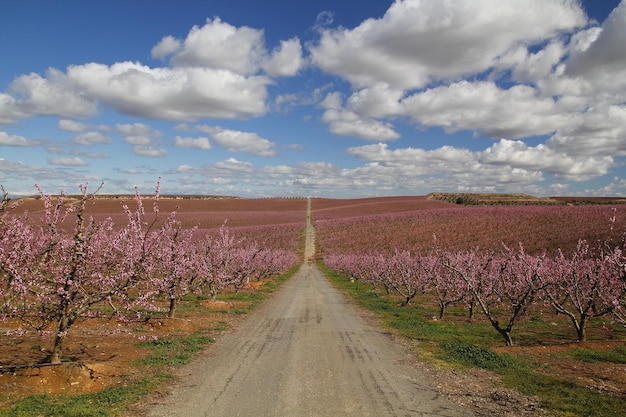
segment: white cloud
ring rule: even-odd
[[[153,143],[153,139],[147,136],[126,136],[124,139],[126,143],[133,145],[137,145],[142,146],[149,145]]]
[[[521,46],[511,50],[499,57],[494,66],[496,70],[501,70],[505,72],[511,70],[513,79],[517,81],[526,82],[533,82],[546,77],[553,73],[555,69],[567,52],[567,49],[560,40],[556,40],[549,43],[548,45],[536,52],[530,52],[526,46]]]
[[[213,167],[219,171],[223,170],[233,172],[253,172],[253,165],[248,162],[240,161],[234,158],[229,158],[226,160],[215,163]]]
[[[159,149],[152,146],[142,146],[138,145],[133,147],[133,151],[135,155],[139,156],[156,157],[165,157],[167,154],[167,150],[163,149]]]
[[[125,142],[132,145],[142,147],[138,152],[141,154],[145,153],[155,157],[153,148],[150,147],[154,142],[153,138],[158,138],[163,136],[162,132],[153,128],[147,124],[141,123],[135,123],[133,124],[116,124],[115,128],[120,134],[124,135]]]
[[[0,146],[24,147],[35,146],[32,142],[25,138],[21,136],[17,135],[10,135],[5,132],[0,132]]]
[[[209,139],[205,137],[200,137],[196,138],[176,136],[174,139],[174,145],[178,147],[200,149],[207,150],[211,149],[211,147]]]
[[[626,106],[620,106],[614,105],[606,106],[598,105],[572,119],[572,122],[555,133],[548,142],[551,147],[567,154],[577,156],[592,156],[596,157],[607,156],[621,156],[626,155]]]
[[[260,116],[265,113],[266,85],[271,81],[263,76],[255,76],[245,77],[230,71],[205,68],[151,68],[137,63],[123,62],[109,66],[95,63],[68,67],[68,78],[90,95],[99,99],[122,113],[154,119],[174,121],[191,121],[200,118],[244,118]]]
[[[269,176],[275,178],[283,178],[287,175],[293,174],[294,170],[293,166],[283,165],[278,165],[276,166],[272,166],[264,167],[261,171]]]
[[[181,47],[172,58],[173,65],[179,67],[199,67],[217,70],[224,70],[242,75],[251,75],[257,72],[265,52],[263,36],[263,31],[244,26],[238,28],[216,18],[207,20],[203,27],[194,26],[189,32]]]
[[[83,132],[89,129],[89,125],[79,122],[65,119],[61,119],[58,123],[58,128],[61,130],[73,132]]]
[[[74,158],[51,158],[47,161],[53,165],[58,165],[70,167],[80,167],[88,165],[81,158],[77,157]]]
[[[177,166],[175,170],[175,171],[179,173],[192,173],[197,171],[197,169],[189,165],[185,164]]]
[[[347,109],[342,109],[341,95],[337,92],[328,94],[320,104],[322,108],[326,109],[322,117],[322,121],[328,123],[330,132],[337,135],[357,137],[368,140],[394,140],[400,137],[391,124],[379,121]]]
[[[291,76],[295,76],[302,67],[303,63],[302,48],[299,39],[294,38],[287,41],[281,41],[280,46],[274,50],[270,56],[263,63],[263,67],[267,74],[272,77]]]
[[[565,31],[570,31],[587,23],[585,15],[577,0],[474,0],[470,2],[463,0],[396,0],[381,19],[367,19],[354,29],[323,30],[319,44],[311,48],[312,61],[325,71],[342,76],[355,86],[361,88],[383,82],[396,88],[407,89],[420,88],[435,80],[453,80],[466,75],[480,73],[489,69],[497,62],[498,58],[519,45],[539,44]]]
[[[116,124],[115,127],[117,131],[123,135],[128,136],[137,136],[156,137],[160,137],[163,135],[162,132],[152,128],[152,127],[143,123],[136,123],[132,124]]]
[[[549,134],[570,122],[570,117],[558,111],[554,100],[550,97],[541,97],[533,87],[517,85],[505,90],[498,87],[495,83],[486,81],[478,82],[461,81],[447,86],[439,86],[410,96],[402,100],[405,115],[409,116],[421,126],[441,126],[449,132],[464,130],[477,131],[489,137],[500,137],[517,138]]]
[[[110,138],[107,136],[99,132],[89,132],[85,133],[79,134],[72,139],[72,143],[81,145],[90,146],[97,143],[106,144],[110,143]]]
[[[368,140],[395,140],[401,136],[395,131],[390,123],[381,122],[373,119],[361,116],[356,113],[346,110],[342,110],[328,109],[322,117],[322,121],[328,123],[330,132],[337,135],[344,136],[348,136],[360,138]]]
[[[346,107],[350,110],[360,114],[375,118],[380,118],[402,114],[403,110],[400,101],[404,95],[404,91],[392,89],[388,84],[382,83],[378,83],[370,87],[364,88],[351,95],[347,101]]]
[[[71,156],[72,155],[79,156],[83,156],[88,158],[97,159],[107,159],[111,158],[111,156],[107,154],[102,153],[84,152],[80,150],[74,150],[70,151]]]
[[[224,147],[233,152],[245,152],[254,155],[267,157],[276,156],[275,143],[261,137],[257,134],[252,132],[246,132],[220,128],[222,127],[202,125],[197,126],[198,130],[211,134],[216,145]]]
[[[626,2],[622,2],[612,12],[602,26],[601,31],[594,31],[582,47],[574,51],[572,56],[567,65],[566,74],[575,76],[580,75],[584,75],[587,77],[594,77],[605,78],[617,73],[623,75],[626,71]]]
[[[29,117],[30,116],[21,109],[17,100],[10,95],[5,93],[0,93],[0,125],[8,124],[12,124],[17,122],[23,118]]]
[[[333,23],[334,19],[334,14],[332,11],[324,10],[326,11],[319,12],[316,18],[314,25],[313,24],[313,29],[318,30],[320,30],[331,25]]]
[[[0,157],[0,172],[11,173],[27,173],[32,171],[32,167],[29,166],[20,161],[14,161],[10,160]]]
[[[532,171],[541,171],[552,174],[559,178],[577,181],[587,180],[607,174],[614,161],[612,157],[593,157],[582,155],[577,157],[556,151],[548,146],[542,144],[532,147],[521,141],[514,141],[503,139],[486,149],[479,157],[479,162],[497,165],[507,165],[512,167],[526,169]]]
[[[9,87],[8,92],[17,98],[14,103],[20,109],[20,113],[34,115],[56,116],[74,118],[84,118],[94,116],[98,112],[96,100],[82,93],[66,75],[57,69],[51,68],[47,70],[45,78],[33,73],[17,77]]]
[[[194,26],[182,42],[170,36],[164,37],[158,45],[153,48],[152,53],[153,57],[162,58],[172,54],[171,62],[174,67],[197,67],[215,70],[223,70],[247,77],[257,74],[262,68],[270,77],[292,76],[297,74],[303,64],[302,48],[298,38],[280,41],[280,45],[271,52],[266,51],[263,30],[251,28],[246,26],[236,27],[218,18],[208,20],[202,27]]]
[[[371,172],[377,172],[377,182],[398,181],[409,180],[413,177],[426,180],[430,183],[444,185],[448,188],[458,185],[466,189],[485,190],[494,185],[502,188],[514,184],[527,187],[545,179],[545,175],[551,175],[555,178],[572,181],[584,181],[605,175],[614,162],[610,157],[573,156],[558,152],[546,145],[528,146],[523,141],[502,140],[483,151],[474,152],[469,150],[446,146],[431,150],[412,148],[389,149],[387,144],[382,143],[350,148],[346,152],[370,163],[365,168]]]
[[[156,46],[152,48],[151,53],[151,57],[159,59],[162,59],[172,54],[177,51],[181,47],[181,43],[176,39],[172,36],[165,36]]]

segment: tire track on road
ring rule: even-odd
[[[432,386],[425,375],[406,363],[407,354],[383,332],[367,324],[353,307],[327,280],[315,264],[315,231],[312,225],[309,198],[307,214],[305,260],[300,269],[275,295],[247,318],[238,329],[222,337],[197,360],[185,369],[184,383],[173,388],[171,393],[146,414],[152,417],[248,416],[261,417],[346,416],[432,416],[449,417],[472,416],[470,411],[461,409],[444,399]]]

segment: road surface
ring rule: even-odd
[[[450,403],[433,389],[426,377],[407,363],[407,354],[381,330],[368,325],[340,293],[331,286],[312,260],[315,249],[315,232],[310,221],[310,204],[309,200],[305,262],[297,273],[269,300],[252,314],[233,332],[222,337],[202,356],[186,369],[181,383],[174,387],[171,394],[152,406],[147,415],[153,417],[237,416],[276,417],[330,416],[334,417],[363,416],[472,416],[470,411],[461,409]]]

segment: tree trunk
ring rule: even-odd
[[[506,346],[513,346],[513,342],[510,334],[511,330],[510,328],[501,328],[498,321],[491,321],[492,326],[494,327],[503,338],[505,341]]]
[[[582,342],[586,341],[586,323],[585,318],[581,318],[580,322],[579,322],[574,318],[572,316],[572,321],[576,330],[577,336],[577,340],[578,342]]]
[[[168,318],[173,318],[175,315],[176,310],[177,306],[177,301],[176,297],[171,297],[170,300],[168,314]]]
[[[71,324],[69,319],[66,314],[63,314],[58,323],[57,330],[52,351],[49,357],[49,363],[54,364],[60,364],[62,361],[62,356],[65,339],[69,328]]]
[[[474,298],[469,304],[468,313],[469,313],[468,316],[469,319],[473,319],[474,315],[476,302]]]

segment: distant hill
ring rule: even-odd
[[[537,197],[526,194],[486,193],[451,193],[435,192],[427,195],[428,199],[443,201],[455,204],[464,205],[571,205],[594,204],[622,204],[626,203],[626,197],[569,197],[565,196],[553,197]]]

